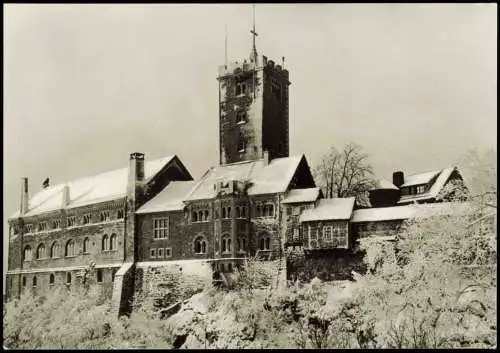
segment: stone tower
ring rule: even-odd
[[[218,71],[219,95],[219,149],[221,165],[250,160],[257,160],[263,158],[264,150],[269,152],[269,160],[279,157],[287,157],[289,153],[289,110],[288,105],[289,93],[289,72],[265,56],[258,56],[255,44],[255,29],[250,32],[254,35],[253,46],[249,59],[220,66]]]

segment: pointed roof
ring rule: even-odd
[[[317,200],[320,194],[320,190],[319,186],[314,188],[298,189],[294,189],[290,190],[284,198],[282,202],[284,204],[298,203],[307,202],[313,202]]]
[[[436,170],[432,171],[416,174],[411,175],[405,178],[404,183],[400,186],[403,187],[412,186],[426,184],[430,182],[435,176],[441,172],[441,170]]]
[[[391,189],[398,190],[398,188],[391,182],[385,179],[380,179],[375,182],[375,187],[371,189],[373,190],[378,189]]]
[[[55,210],[61,209],[63,198],[63,189],[65,184],[69,185],[69,203],[67,208],[72,208],[90,204],[118,199],[126,196],[126,193],[129,168],[125,167],[96,175],[82,178],[66,183],[57,184],[39,191],[29,199],[28,205],[28,209],[25,215],[27,217]],[[168,164],[174,160],[178,160],[177,156],[169,156],[146,162],[144,168],[144,179],[146,183],[148,182]],[[19,209],[10,217],[13,218],[19,217]],[[183,169],[182,163],[179,163]]]
[[[146,203],[136,211],[136,214],[140,214],[183,210],[184,206],[183,201],[196,184],[192,179],[191,181],[173,181],[152,199]]]
[[[208,170],[200,179],[186,198],[185,201],[208,199],[215,198],[216,192],[214,186],[217,182],[238,181],[249,182],[248,195],[256,195],[285,192],[287,189],[301,161],[305,159],[304,155],[290,157],[278,158],[271,160],[267,166],[263,159],[254,161],[248,161],[213,167]]]
[[[300,216],[300,222],[314,221],[335,220],[349,220],[352,214],[355,200],[355,197],[350,197],[346,198],[342,198],[320,199],[317,204],[315,208],[305,210]]]
[[[425,184],[431,181],[437,175],[436,179],[428,191],[424,193],[415,195],[406,195],[402,196],[398,202],[398,204],[413,202],[430,199],[437,197],[439,193],[443,188],[446,183],[454,171],[458,171],[456,167],[450,167],[436,172],[429,172],[411,176],[410,181],[411,185],[409,182],[405,182],[402,187],[412,185]]]
[[[444,203],[412,204],[409,205],[378,208],[360,209],[354,211],[352,217],[351,222],[353,223],[396,220],[403,220],[415,218],[424,218],[439,215],[449,215],[457,212],[459,213],[466,212],[471,207],[470,203],[464,202],[448,202]]]

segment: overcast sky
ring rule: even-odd
[[[15,211],[19,199],[20,177],[28,176],[32,195],[47,176],[55,183],[126,166],[130,152],[145,152],[148,159],[177,154],[196,178],[210,166],[218,163],[218,102],[217,67],[224,63],[224,28],[227,24],[229,62],[249,56],[251,45],[252,6],[248,4],[232,5],[90,5],[53,5],[11,4],[4,6],[4,221]],[[285,66],[290,72],[290,155],[304,153],[312,166],[332,144],[339,149],[352,140],[363,146],[379,176],[390,179],[393,170],[403,170],[409,174],[448,166],[470,148],[496,147],[497,8],[495,4],[417,5],[395,4],[258,4],[256,8],[257,50],[278,62],[285,56]]]

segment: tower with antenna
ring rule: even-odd
[[[220,164],[222,165],[245,161],[262,159],[266,150],[270,159],[289,156],[289,122],[288,95],[290,82],[289,77],[289,72],[280,65],[263,55],[258,54],[256,43],[257,34],[255,20],[255,5],[253,5],[252,28],[250,32],[252,36],[252,46],[248,59],[228,62],[219,67],[217,80],[219,85],[219,144]],[[225,53],[227,57],[227,32]]]

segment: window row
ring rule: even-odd
[[[90,213],[85,214],[77,218],[76,216],[67,216],[67,226],[71,227],[79,225],[84,225],[93,223],[104,222],[111,220],[110,211],[102,211],[98,216],[94,216]],[[33,224],[30,223],[25,225],[25,229],[26,233],[42,232],[57,229],[61,229],[61,219],[55,219],[48,222],[49,221],[44,221]],[[117,210],[116,214],[114,219],[124,219],[124,210]],[[19,234],[19,227],[14,225],[11,229],[12,234]]]
[[[37,260],[49,258],[56,258],[60,257],[60,244],[56,241],[51,245],[50,249],[50,253],[48,255],[44,243],[39,244],[36,249],[35,257]],[[106,233],[102,239],[102,244],[101,249],[104,251],[110,251],[117,250],[117,235],[113,233],[110,237]],[[75,241],[71,239],[66,242],[64,250],[64,257],[71,257],[75,256]],[[27,245],[24,249],[23,257],[24,261],[30,261],[33,259],[33,255],[31,246]],[[88,237],[83,240],[82,249],[83,254],[89,254],[90,250],[90,241]]]
[[[164,258],[168,258],[172,256],[172,252],[171,248],[151,248],[150,251],[150,258],[160,258],[158,259]]]
[[[96,276],[96,280],[98,284],[103,282],[103,270],[98,268],[95,272]],[[72,282],[72,274],[71,272],[67,272],[65,277],[66,281],[65,283],[67,284],[71,284]],[[56,283],[54,274],[50,274],[49,277],[49,285],[53,285]],[[37,287],[37,276],[35,275],[32,279],[32,285],[33,287]],[[26,276],[23,276],[22,281],[22,287],[26,287],[27,283],[27,279]],[[112,281],[114,281],[116,273],[119,269],[113,269],[112,274]]]
[[[168,239],[169,235],[169,220],[168,216],[163,218],[154,218],[153,221],[153,235],[154,239]]]
[[[270,203],[267,203],[263,204],[257,203],[255,207],[255,211],[256,211],[255,217],[274,217],[275,215],[274,204]]]
[[[332,225],[325,225],[321,227],[313,225],[308,225],[307,229],[307,233],[310,240],[317,241],[321,235],[322,237],[322,241],[327,244],[331,244],[334,246],[338,246],[347,247],[348,235],[348,229],[347,224],[334,224]]]
[[[210,221],[210,214],[208,210],[200,210],[196,211],[192,211],[191,220],[191,222],[195,223],[198,222],[206,222]]]

